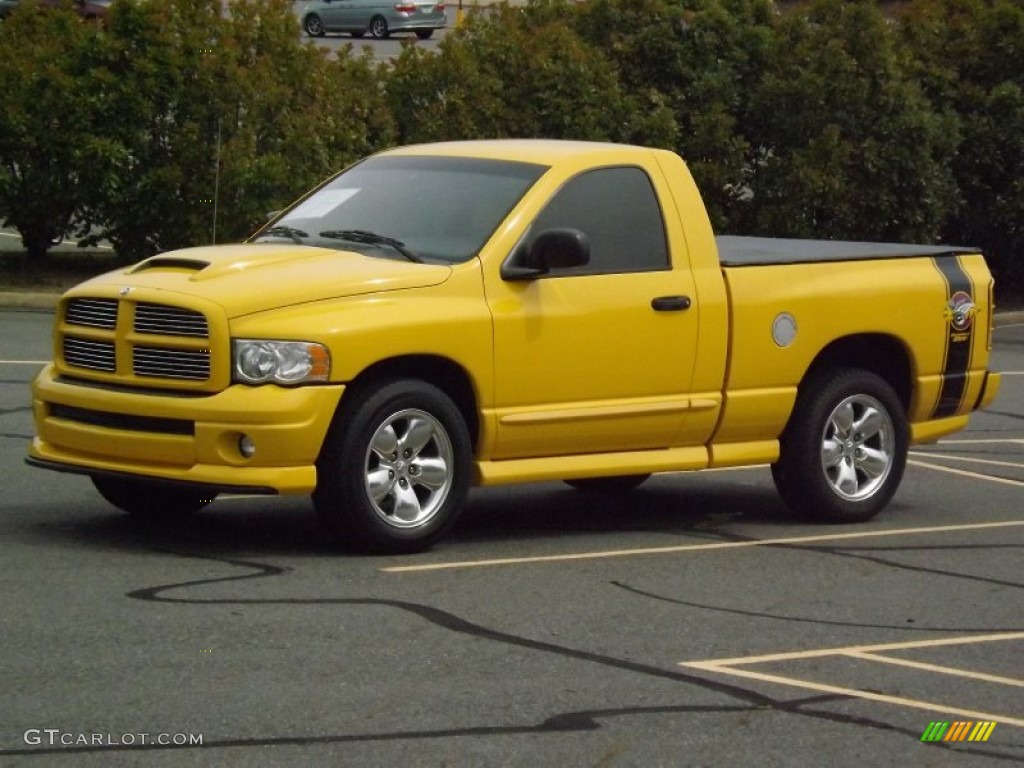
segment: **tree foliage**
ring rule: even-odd
[[[42,257],[51,245],[72,231],[82,203],[103,180],[103,170],[114,150],[102,127],[109,106],[102,91],[97,86],[91,66],[97,37],[96,28],[81,24],[69,10],[43,9],[28,1],[0,25],[0,215],[0,220],[17,229],[31,258]]]
[[[916,75],[936,108],[952,113],[962,126],[952,165],[959,195],[956,204],[951,206],[942,232],[946,240],[982,246],[1000,283],[1018,290],[1024,289],[1024,149],[1024,5],[1014,0],[915,0],[900,16],[900,31],[914,62]]]
[[[107,237],[124,258],[136,258],[172,248],[240,238],[251,231],[271,209],[280,207],[341,166],[392,142],[393,130],[378,66],[368,54],[355,55],[347,48],[334,57],[302,40],[289,0],[235,0],[226,14],[221,0],[116,0],[104,26],[82,24],[70,9],[39,9],[31,0],[0,27],[0,210],[0,217],[18,229],[31,256],[41,256],[54,240],[74,231],[88,243]]]
[[[777,235],[921,242],[937,239],[945,215],[954,197],[954,182],[950,165],[956,145],[956,125],[934,110],[919,85],[912,80],[890,25],[874,3],[820,0],[780,18],[764,80],[755,93],[747,129],[758,152],[752,163],[752,196],[747,228]]]
[[[912,0],[891,18],[869,1],[818,0],[781,6],[766,0],[542,0],[475,13],[433,51],[412,43],[385,65],[346,46],[331,55],[301,39],[290,0],[232,0],[226,14],[221,0],[116,0],[106,27],[79,24],[69,10],[44,12],[27,0],[0,31],[0,216],[18,228],[34,256],[71,228],[109,238],[126,258],[193,244],[237,239],[321,178],[356,158],[396,143],[499,137],[539,137],[621,141],[675,149],[689,162],[717,229],[781,236],[960,242],[984,246],[1000,280],[1024,284],[1024,118],[1024,8],[1019,0]]]
[[[683,0],[596,0],[582,7],[575,24],[583,37],[611,57],[628,92],[653,94],[668,106],[678,130],[671,147],[686,159],[702,191],[715,227],[732,227],[738,206],[749,194],[750,142],[744,131],[752,95],[759,82],[771,38],[772,5],[765,0]]]
[[[297,23],[287,0],[236,0],[229,15],[222,15],[220,0],[171,0],[165,3],[121,3],[114,8],[104,39],[106,59],[100,70],[108,90],[116,94],[118,113],[132,116],[113,127],[121,152],[109,169],[108,184],[87,205],[91,218],[122,254],[133,257],[199,243],[237,239],[251,232],[271,208],[279,208],[332,171],[390,140],[390,125],[375,65],[365,56],[352,58],[347,50],[331,61],[322,49],[300,43]]]
[[[524,8],[501,6],[490,12],[473,15],[465,27],[443,41],[436,55],[408,46],[398,58],[388,78],[388,90],[401,141],[412,142],[454,138],[537,137],[663,144],[671,140],[676,130],[657,93],[632,94],[620,83],[614,63],[599,49],[585,41],[566,23],[575,10],[563,0],[542,0]]]

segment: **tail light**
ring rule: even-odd
[[[416,10],[416,5],[411,3],[403,3],[394,5],[394,10],[401,13],[414,13]]]

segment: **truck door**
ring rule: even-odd
[[[590,244],[590,262],[581,267],[559,269],[525,280],[503,280],[494,272],[488,272],[486,290],[494,324],[496,426],[493,459],[650,449],[668,446],[679,437],[689,402],[687,395],[694,367],[698,312],[693,278],[686,264],[672,266],[669,250],[677,245],[685,253],[680,226],[667,227],[651,173],[637,166],[617,166],[585,171],[571,178],[554,193],[524,235],[524,241],[552,227],[582,230]]]

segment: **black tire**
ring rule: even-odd
[[[303,21],[303,27],[309,37],[323,37],[325,34],[325,29],[321,17],[314,13],[306,15]]]
[[[450,398],[438,388],[423,381],[408,379],[356,390],[344,396],[340,416],[330,431],[317,464],[318,481],[312,502],[331,534],[348,547],[362,552],[398,554],[425,550],[445,534],[454,523],[463,506],[469,488],[472,465],[472,446],[465,419]]]
[[[350,32],[352,37],[358,39],[363,38],[365,34],[365,30],[358,30]]]
[[[909,432],[903,407],[893,388],[878,375],[858,369],[837,369],[814,374],[801,386],[793,413],[780,441],[780,459],[772,467],[772,475],[779,493],[789,507],[805,518],[833,523],[849,523],[870,520],[887,505],[900,484],[906,465]]]
[[[180,519],[191,515],[210,504],[218,495],[139,479],[108,476],[92,476],[92,481],[96,489],[105,500],[119,509],[141,519],[160,520]]]
[[[421,40],[426,40],[431,38],[433,34],[433,29],[427,29],[425,30],[416,30],[415,33],[417,38]]]
[[[636,488],[650,477],[649,473],[643,474],[565,480],[567,484],[577,490],[588,493],[612,495],[626,493]]]
[[[371,20],[368,29],[371,36],[376,39],[386,39],[390,36],[390,31],[386,20],[381,16],[374,16]]]

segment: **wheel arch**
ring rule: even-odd
[[[899,338],[886,334],[859,334],[834,340],[820,351],[811,363],[801,381],[799,387],[826,371],[842,368],[856,368],[874,373],[886,381],[895,391],[906,414],[910,412],[914,392],[913,381],[913,361],[908,346]]]
[[[480,424],[477,393],[472,379],[466,369],[449,358],[433,355],[408,355],[380,361],[363,370],[348,384],[339,404],[337,416],[344,411],[350,393],[380,386],[386,382],[401,379],[418,379],[436,386],[452,400],[464,418],[474,449],[479,438]]]

